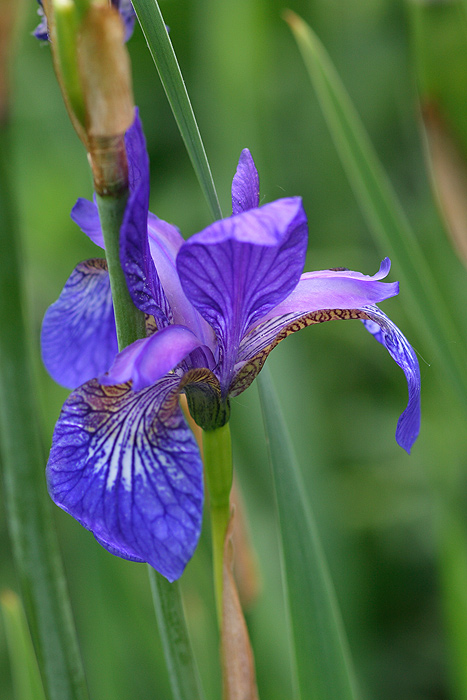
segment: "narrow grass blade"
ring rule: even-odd
[[[0,595],[0,604],[2,612],[3,623],[9,651],[11,673],[12,677],[15,696],[15,700],[46,700],[25,616],[19,597],[13,591],[5,590]]]
[[[346,638],[332,583],[313,516],[305,497],[306,493],[289,434],[286,427],[280,405],[267,368],[264,368],[257,379],[269,456],[271,463],[279,516],[283,571],[294,650],[297,677],[301,700],[356,700],[358,694]]]
[[[0,451],[4,479],[7,518],[16,566],[21,584],[25,608],[47,696],[50,700],[85,700],[88,696],[72,620],[55,532],[51,516],[51,503],[47,494],[44,471],[46,462],[38,422],[38,411],[29,353],[29,338],[23,309],[18,224],[11,187],[11,164],[9,156],[8,130],[0,128],[0,268]]]
[[[184,615],[180,589],[178,582],[171,583],[149,566],[148,570],[155,608],[173,695],[173,700],[204,700],[204,694],[202,690],[196,665],[192,652]]]
[[[171,41],[158,4],[156,0],[133,0],[133,5],[168,99],[194,169],[208,203],[214,219],[222,218],[220,207],[211,172],[196,120],[180,69]]]
[[[386,254],[392,256],[398,275],[402,278],[404,293],[410,297],[413,314],[437,358],[444,368],[453,388],[467,410],[467,359],[464,339],[460,335],[450,310],[443,300],[443,295],[429,267],[419,243],[410,226],[354,108],[324,48],[314,33],[304,21],[289,10],[285,16],[298,44],[335,144],[356,197],[374,235]]]
[[[452,697],[458,700],[467,700],[466,660],[467,656],[467,598],[466,593],[467,571],[466,527],[464,503],[457,502],[454,497],[452,500],[438,503],[436,515],[439,573],[445,626],[448,637],[448,652],[447,659],[452,689]]]

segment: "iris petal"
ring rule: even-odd
[[[118,350],[114,315],[107,267],[105,260],[95,259],[78,264],[66,283],[59,298],[46,312],[42,326],[41,337],[42,357],[47,370],[58,383],[69,388],[74,388],[106,371],[111,365]]]
[[[71,218],[94,243],[104,250],[105,246],[96,203],[83,198],[79,198],[71,211]]]
[[[130,0],[112,0],[112,4],[119,10],[125,29],[125,36],[124,38],[126,43],[130,39],[133,33],[136,18],[134,10]]]
[[[385,258],[382,262],[379,270],[375,275],[371,276],[348,270],[325,270],[305,273],[301,275],[300,280],[291,294],[269,312],[262,320],[266,321],[286,314],[296,314],[300,315],[324,309],[337,308],[359,308],[364,305],[375,304],[398,294],[399,290],[399,283],[387,283],[379,281],[389,273],[390,267],[390,258]]]
[[[129,185],[130,191],[135,190],[142,182],[149,189],[150,165],[146,147],[146,143],[138,108],[135,108],[135,118],[133,124],[125,133],[125,146],[127,157],[128,165]]]
[[[172,321],[170,306],[163,290],[151,256],[148,239],[149,171],[149,165],[144,136],[138,114],[136,114],[135,121],[125,136],[129,167],[130,195],[126,208],[120,234],[120,258],[130,294],[135,305],[144,312],[154,316],[160,329]]]
[[[139,563],[143,563],[145,561],[139,557],[131,555],[124,549],[120,545],[118,548],[114,546],[110,545],[101,538],[94,535],[97,542],[111,554],[130,561],[134,561]]]
[[[243,392],[250,385],[262,368],[270,352],[287,336],[310,325],[335,320],[362,319],[366,327],[387,350],[396,363],[403,369],[407,380],[409,397],[408,404],[399,419],[396,432],[396,442],[409,453],[418,435],[420,427],[420,373],[418,361],[413,349],[397,326],[377,307],[372,305],[356,309],[324,309],[299,317],[292,313],[271,319],[259,325],[243,339],[238,356],[238,361],[235,367],[235,375],[229,390],[230,396],[235,396]]]
[[[176,266],[176,256],[183,243],[183,239],[178,229],[149,212],[148,221],[149,246],[152,258],[166,297],[170,307],[174,323],[186,326],[194,332],[202,342],[214,350],[215,346],[215,338],[213,330],[189,301],[182,289]]]
[[[149,161],[146,149],[146,145],[138,110],[136,107],[135,112],[135,119],[132,125],[125,134],[125,144],[127,156],[129,181],[129,187],[131,192],[137,189],[141,183],[147,188],[147,194],[149,198]],[[102,248],[105,247],[96,201],[91,201],[79,197],[71,212],[71,218],[94,243]]]
[[[244,149],[241,154],[235,175],[232,184],[232,213],[233,215],[255,208],[259,206],[259,176],[254,162],[249,149]]]
[[[418,436],[420,428],[420,371],[417,357],[412,347],[397,326],[376,306],[369,306],[364,309],[370,320],[364,321],[365,327],[387,350],[393,359],[404,372],[407,380],[408,390],[408,404],[398,421],[396,433],[396,442],[409,453],[413,444]]]
[[[203,497],[202,463],[194,437],[186,424],[177,399],[178,378],[170,376],[139,392],[132,391],[129,384],[104,388],[94,379],[73,392],[65,404],[55,430],[47,471],[48,487],[53,500],[94,534],[105,547],[118,555],[147,562],[172,582],[179,577],[195,549],[200,533]]]
[[[190,301],[214,329],[219,343],[220,361],[219,375],[224,389],[228,386],[240,342],[248,327],[256,323],[275,306],[291,293],[298,282],[303,266],[307,242],[307,230],[306,217],[299,197],[280,200],[214,223],[202,232],[193,236],[183,244],[177,258],[177,266],[183,290]]]
[[[188,329],[182,326],[172,325],[161,330],[145,339],[137,340],[118,354],[110,370],[105,376],[99,377],[101,383],[107,385],[118,384],[132,380],[134,391],[138,391],[160,379],[181,362],[191,352],[202,345],[197,337]],[[210,368],[214,367],[214,359],[208,348],[202,348],[211,356]]]

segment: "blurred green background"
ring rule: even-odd
[[[396,421],[406,402],[406,384],[401,371],[358,323],[323,324],[287,339],[268,360],[283,404],[330,565],[364,697],[376,700],[440,700],[453,697],[449,681],[450,658],[437,563],[442,550],[439,495],[452,478],[458,482],[465,464],[466,432],[463,415],[445,385],[441,370],[425,350],[413,319],[406,313],[403,287],[399,297],[384,303],[383,310],[400,326],[419,354],[423,386],[422,432],[409,458],[394,441]],[[310,236],[307,270],[343,266],[373,275],[387,251],[378,249],[360,212],[333,145],[291,33],[282,18],[283,0],[160,0],[199,123],[225,215],[230,213],[230,184],[241,148],[249,146],[260,172],[262,201],[301,194],[308,215]],[[451,248],[432,195],[423,151],[408,7],[400,0],[290,0],[289,6],[308,21],[324,42],[357,108],[431,264],[465,331],[466,272]],[[14,157],[11,167],[22,218],[23,252],[43,426],[47,446],[67,391],[56,386],[41,367],[39,349],[40,321],[78,261],[101,254],[68,217],[78,196],[92,197],[92,183],[84,151],[67,118],[53,73],[49,48],[33,39],[36,4],[28,0],[13,71],[12,114]],[[166,700],[170,695],[145,567],[114,558],[69,516],[56,509],[55,514],[91,696],[97,700],[124,698]],[[246,614],[255,653],[260,696],[265,700],[286,700],[292,696],[286,620],[281,582],[274,501],[255,386],[233,401],[232,426],[236,472],[245,503],[260,576],[260,594]],[[151,210],[179,227],[186,237],[210,223],[209,215],[139,28],[128,45],[133,63],[135,99],[140,108],[151,161]],[[199,547],[182,580],[187,614],[205,687],[210,697],[221,697],[211,572],[209,535],[207,519]],[[17,589],[5,520],[2,512],[0,587]],[[4,634],[0,624],[0,698],[13,699]],[[460,487],[455,493],[461,503],[467,493]],[[395,266],[389,280],[399,279]]]

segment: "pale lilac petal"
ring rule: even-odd
[[[175,367],[194,350],[202,345],[197,337],[188,329],[182,326],[171,325],[159,331],[148,338],[137,340],[118,354],[112,366],[106,375],[99,377],[99,381],[104,385],[120,384],[131,380],[133,390],[138,391],[152,384],[164,376]],[[214,360],[211,353],[210,369],[214,366]]]
[[[232,213],[233,215],[255,208],[259,206],[259,176],[253,159],[249,150],[245,148],[241,154],[237,168],[232,184]]]
[[[177,266],[183,290],[188,298],[216,332],[219,345],[220,379],[224,390],[230,382],[231,374],[241,339],[249,327],[257,323],[273,308],[289,295],[298,283],[306,252],[307,238],[306,216],[299,198],[290,198],[277,201],[214,223],[202,232],[193,236],[183,244],[177,258]]]
[[[399,286],[397,282],[391,283],[380,282],[390,271],[390,261],[388,257],[382,261],[379,271],[374,276],[368,276],[358,272],[343,270],[326,270],[304,273],[301,277],[299,283],[289,296],[265,315],[263,321],[279,317],[286,314],[306,314],[322,309],[328,309],[339,308],[344,309],[359,308],[365,305],[378,303],[399,293]]]
[[[70,215],[72,219],[81,229],[95,244],[104,250],[105,246],[96,203],[83,198],[79,198],[71,211]]]
[[[73,392],[65,404],[55,430],[47,471],[47,478],[50,495],[55,502],[94,534],[107,549],[123,557],[147,562],[170,581],[177,579],[195,550],[200,533],[203,502],[202,462],[196,442],[184,419],[178,404],[177,394],[178,378],[170,376],[139,392],[132,391],[129,385],[104,387],[93,380]]]
[[[59,384],[69,388],[74,388],[107,370],[111,365],[118,351],[117,340],[109,277],[105,261],[96,259],[85,261],[77,266],[66,283],[60,297],[46,312],[42,326],[41,341],[43,362],[51,375]]]
[[[149,249],[160,281],[172,313],[173,323],[185,326],[192,330],[204,344],[214,350],[216,345],[214,331],[189,301],[182,289],[176,266],[176,257],[180,248],[183,243],[183,239],[178,229],[174,226],[164,221],[153,214],[149,212],[148,219]]]
[[[419,363],[416,355],[412,347],[400,330],[378,307],[368,305],[364,310],[370,318],[369,322],[365,319],[364,324],[366,328],[387,350],[393,359],[404,372],[407,380],[408,390],[408,405],[401,415],[397,424],[396,439],[399,445],[409,453],[413,444],[418,436],[420,428],[421,411],[420,404],[420,393],[421,385]]]

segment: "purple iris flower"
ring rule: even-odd
[[[57,302],[46,312],[42,332],[43,359],[49,371],[59,383],[76,388],[65,403],[55,429],[47,473],[49,491],[54,501],[89,529],[107,550],[124,558],[147,562],[170,580],[178,578],[195,549],[200,533],[203,497],[202,464],[199,451],[178,404],[178,394],[185,391],[193,418],[206,430],[222,426],[229,418],[229,398],[243,392],[254,380],[272,349],[286,336],[309,325],[336,319],[360,319],[407,375],[409,402],[398,421],[396,440],[408,453],[418,434],[420,422],[420,378],[418,362],[411,345],[376,304],[398,293],[398,283],[381,282],[391,267],[387,257],[373,277],[341,269],[302,273],[307,245],[307,221],[300,197],[284,198],[259,207],[259,177],[248,149],[242,152],[232,186],[233,216],[216,222],[184,242],[178,230],[149,212],[149,165],[139,117],[126,135],[130,175],[130,195],[121,231],[121,260],[133,301],[148,317],[148,335],[118,353],[108,274],[104,260],[85,261],[74,270]],[[104,247],[95,203],[79,199],[71,215],[94,242]]]
[[[125,41],[128,41],[131,37],[133,33],[136,16],[130,0],[111,0],[111,4],[119,11],[123,21],[125,29]],[[43,8],[42,0],[38,0],[39,7],[37,11],[40,21],[33,33],[36,38],[42,41],[49,41],[47,20]]]

